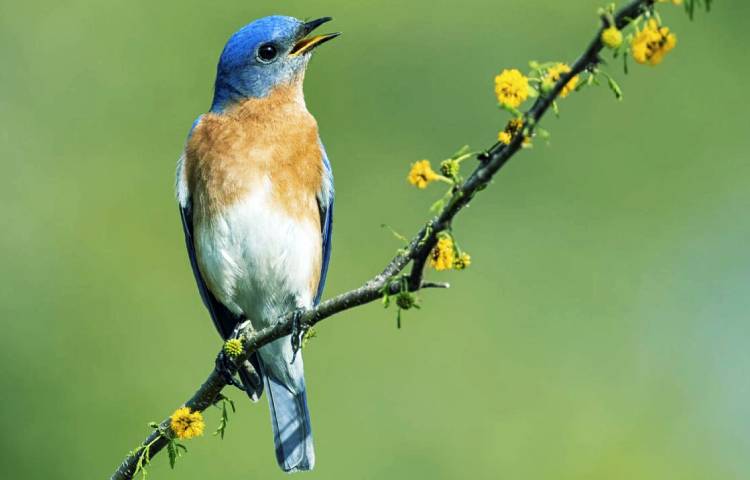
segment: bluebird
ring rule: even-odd
[[[299,313],[318,304],[324,287],[330,257],[334,194],[332,171],[313,116],[307,110],[303,94],[303,78],[313,50],[339,34],[312,35],[313,30],[332,19],[327,17],[305,22],[288,16],[270,16],[254,21],[233,34],[224,47],[218,64],[213,100],[209,111],[194,121],[177,167],[176,192],[190,262],[201,297],[220,335],[227,340],[236,326],[248,320],[255,331],[271,325],[290,312]],[[262,347],[237,371],[243,390],[256,402],[265,389],[270,407],[277,462],[285,472],[312,470],[315,460],[301,353],[296,352],[301,333],[297,331]]]

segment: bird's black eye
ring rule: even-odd
[[[261,62],[265,63],[269,63],[274,60],[277,56],[277,49],[275,45],[271,43],[265,43],[258,48],[257,57]]]

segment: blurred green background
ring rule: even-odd
[[[678,48],[657,68],[634,66],[627,78],[613,65],[627,98],[619,105],[605,87],[588,90],[561,101],[562,117],[543,122],[553,137],[518,156],[456,221],[458,239],[475,261],[468,271],[429,276],[454,283],[448,292],[424,292],[422,310],[406,313],[402,330],[395,329],[395,311],[372,304],[326,321],[305,353],[318,463],[310,478],[734,479],[750,477],[750,355],[748,351],[750,192],[745,84],[750,71],[744,39],[750,7],[747,2],[716,2],[715,11],[690,23],[680,8],[664,6],[661,13],[680,38]],[[411,236],[441,189],[419,192],[404,181],[410,162],[424,157],[438,162],[466,143],[478,148],[489,146],[508,117],[494,106],[493,76],[505,67],[524,67],[528,60],[574,59],[595,29],[597,1],[280,1],[270,2],[128,1],[3,2],[0,6],[0,198],[2,278],[0,282],[2,425],[0,460],[4,478],[105,478],[147,432],[146,422],[163,418],[189,396],[209,371],[220,342],[198,296],[188,264],[173,194],[173,170],[192,120],[209,106],[217,57],[228,35],[254,18],[277,12],[306,18],[331,14],[344,36],[318,51],[305,82],[309,109],[317,116],[337,178],[337,215],[328,296],[356,286],[379,270],[400,245],[381,223]],[[152,466],[153,479],[283,478],[275,463],[266,400],[254,406],[234,391],[239,408],[223,441],[209,435],[189,443],[190,454],[172,472],[161,455]],[[218,410],[207,413],[208,429],[217,427]]]

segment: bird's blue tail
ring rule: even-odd
[[[268,397],[274,436],[276,457],[279,465],[285,472],[307,471],[313,469],[315,460],[310,418],[307,402],[301,355],[298,351],[294,364],[290,364],[291,358],[291,349],[289,337],[284,337],[262,348],[260,354],[266,393]]]

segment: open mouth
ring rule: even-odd
[[[291,56],[299,56],[309,52],[320,45],[339,36],[341,32],[308,36],[311,32],[324,23],[331,21],[333,17],[323,17],[321,18],[304,23],[301,29],[301,39],[294,45],[289,54]]]

